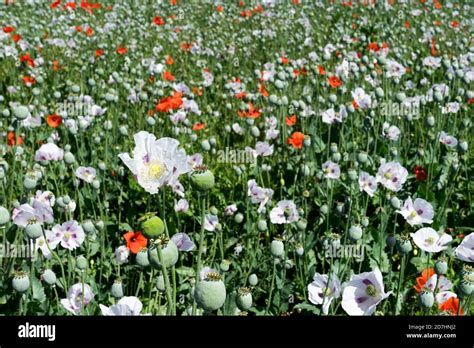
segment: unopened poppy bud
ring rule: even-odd
[[[356,241],[360,239],[361,239],[362,235],[362,228],[359,226],[351,226],[349,230],[349,236],[351,240]]]
[[[0,206],[0,226],[7,224],[10,220],[10,214],[8,210],[2,206]]]
[[[262,232],[266,231],[268,227],[267,228],[267,224],[266,220],[259,220],[257,223],[257,229],[261,232]]]
[[[244,218],[243,214],[241,213],[237,213],[236,215],[235,213],[234,220],[235,222],[239,224],[242,223],[242,222]]]
[[[251,274],[248,279],[250,285],[252,286],[256,286],[258,282],[258,278],[256,274]]]
[[[422,308],[427,309],[431,308],[433,306],[434,302],[434,296],[432,292],[430,291],[428,291],[422,290],[419,296],[418,301],[419,299],[419,304]]]
[[[98,220],[97,222],[96,220],[95,227],[96,229],[100,231],[102,231],[105,227],[105,225],[103,221],[102,220]]]
[[[57,278],[55,274],[52,270],[48,269],[46,269],[42,274],[41,278],[49,285],[55,285],[56,283]]]
[[[393,248],[396,244],[397,239],[396,238],[394,235],[388,235],[386,239],[386,244],[390,247],[388,248]]]
[[[148,250],[147,248],[143,248],[136,254],[135,261],[136,264],[142,267],[146,267],[150,265],[148,258]]]
[[[193,185],[197,190],[202,192],[206,192],[210,190],[214,187],[215,183],[215,179],[213,173],[207,169],[203,168],[202,169],[202,170],[199,169],[194,171],[191,175],[191,181]]]
[[[87,262],[86,258],[82,255],[80,255],[76,260],[76,266],[80,271],[84,271],[87,267]]]
[[[64,155],[64,159],[65,163],[71,165],[69,164],[74,164],[75,162],[75,156],[70,152],[66,152]]]
[[[435,273],[439,275],[444,275],[446,274],[448,269],[448,265],[446,261],[444,260],[437,260],[434,266]]]
[[[401,205],[400,200],[395,196],[393,196],[390,200],[391,206],[395,209],[399,209]]]
[[[161,273],[157,278],[156,283],[156,289],[161,292],[164,292],[166,289],[165,284],[164,277]]]
[[[144,221],[142,224],[142,231],[144,236],[149,239],[155,239],[159,237],[159,236],[163,234],[165,228],[163,220],[157,216],[152,216]]]
[[[228,260],[222,260],[220,264],[220,270],[224,272],[227,272],[229,270],[231,262]]]
[[[360,163],[365,163],[369,160],[368,159],[367,153],[363,152],[361,152],[357,154],[357,161]]]

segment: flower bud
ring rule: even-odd
[[[163,222],[162,219],[157,216],[152,216],[152,217],[146,220],[142,223],[142,232],[144,236],[148,239],[155,239],[161,235],[163,234],[165,227]]]
[[[46,269],[42,274],[42,279],[49,285],[55,285],[57,279],[55,274],[52,270],[48,269]]]
[[[430,291],[422,291],[419,296],[418,301],[419,299],[419,304],[422,308],[427,309],[431,308],[433,306],[434,302],[434,296],[432,292]]]
[[[446,261],[444,260],[439,260],[435,262],[434,269],[437,275],[444,275],[446,274],[448,269],[448,265]]]
[[[7,224],[10,220],[10,214],[8,210],[2,206],[0,206],[0,226]]]
[[[82,255],[80,255],[76,260],[76,268],[80,270],[80,271],[84,271],[87,267],[87,263],[88,265],[86,258]]]
[[[122,281],[120,279],[116,279],[112,285],[111,289],[111,293],[113,297],[118,298],[122,298],[124,295],[124,290]]]
[[[14,290],[20,293],[24,293],[25,292],[29,289],[30,285],[30,280],[28,274],[20,271],[21,272],[15,272],[12,282],[12,286]]]
[[[252,286],[256,286],[258,282],[258,278],[256,274],[251,274],[248,279],[250,285]]]
[[[283,241],[278,239],[274,239],[271,243],[270,247],[270,251],[273,257],[280,257],[284,255],[284,245]]]

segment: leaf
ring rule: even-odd
[[[419,273],[420,273],[425,269],[434,265],[431,259],[429,263],[427,257],[421,256],[417,256],[419,257],[412,257],[412,259],[410,261],[416,268]]]
[[[133,228],[127,223],[122,222],[119,226],[119,230],[122,231],[133,231]]]
[[[193,268],[184,266],[180,266],[182,267],[176,268],[176,272],[179,276],[190,277],[194,277],[195,275],[195,271]]]
[[[40,281],[36,278],[32,278],[32,282],[31,280],[33,293],[33,298],[41,303],[45,301],[46,300],[46,296],[44,290],[44,289]]]
[[[318,136],[316,135],[312,137],[312,141],[314,144],[314,149],[316,153],[321,153],[325,150],[326,146],[326,145],[322,139]]]
[[[380,252],[381,248],[380,244],[376,244],[372,249],[370,256],[370,265],[373,269],[377,267],[379,268],[381,272],[388,272],[390,267],[390,263],[387,255],[385,251]]]

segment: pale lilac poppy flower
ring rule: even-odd
[[[35,250],[41,250],[43,256],[47,258],[47,259],[51,259],[52,255],[51,250],[54,250],[59,243],[59,239],[55,239],[54,237],[54,233],[50,230],[44,230],[47,239],[47,243],[44,236],[41,236],[35,240]]]
[[[339,165],[331,161],[326,161],[328,162],[323,163],[322,168],[326,178],[333,179],[339,179],[340,175],[341,174]]]
[[[194,249],[195,245],[194,243],[186,233],[175,233],[177,234],[173,235],[171,239],[180,251],[190,251]]]
[[[270,203],[274,192],[272,189],[268,189],[259,187],[254,179],[248,180],[248,194],[251,198],[251,202],[254,204],[259,204],[259,208],[256,211],[260,214],[265,210],[265,206]]]
[[[406,181],[408,176],[408,171],[402,166],[397,162],[388,162],[384,163],[380,166],[376,175],[377,182],[381,183],[384,187],[392,191],[397,192],[401,189],[403,185]]]
[[[52,143],[47,143],[45,144],[44,144],[36,151],[34,160],[38,162],[41,161],[59,161],[63,159],[64,155],[64,151],[57,146],[56,144]]]
[[[339,280],[336,274],[332,274],[330,277],[329,284],[328,283],[328,275],[323,275],[316,273],[313,278],[313,282],[308,285],[308,298],[310,302],[314,304],[319,305],[323,304],[323,312],[326,316],[329,312],[329,308],[333,300],[339,298],[341,293],[341,285]]]
[[[424,199],[418,198],[413,202],[410,196],[409,198],[405,200],[403,207],[397,212],[400,213],[411,226],[417,225],[421,225],[425,223],[431,224],[433,222],[434,212],[432,205]]]
[[[29,224],[34,223],[43,223],[44,221],[43,216],[39,210],[35,208],[28,204],[23,204],[18,207],[13,209],[12,215],[12,219],[14,224],[21,227],[25,227]]]
[[[53,240],[58,240],[63,248],[71,250],[78,248],[83,242],[85,238],[85,234],[80,224],[76,220],[72,220],[66,222],[61,225],[57,224],[51,229],[54,234]]]
[[[90,167],[86,167],[80,166],[82,167],[78,167],[75,172],[76,177],[88,183],[92,183],[95,179],[96,177],[96,171],[94,168]]]
[[[210,214],[206,214],[205,216],[204,225],[204,229],[208,231],[215,231],[219,224],[219,221],[217,216]]]
[[[370,95],[366,94],[364,90],[361,88],[357,88],[352,92],[352,96],[354,100],[361,109],[366,109],[371,107],[372,103],[372,101]]]
[[[474,233],[470,233],[469,235],[465,236],[461,243],[455,250],[455,255],[457,258],[466,262],[474,262]]]
[[[439,134],[439,141],[449,147],[453,148],[457,146],[458,142],[458,140],[454,137],[449,135],[443,131],[442,130]]]
[[[448,244],[452,241],[452,237],[444,232],[441,236],[433,229],[428,227],[419,229],[416,233],[411,233],[410,235],[417,247],[426,252],[433,253],[437,253],[443,250],[447,249]]]
[[[278,202],[276,207],[271,210],[270,215],[271,222],[274,224],[286,224],[291,223],[299,219],[299,214],[296,206],[292,200],[283,200]]]
[[[352,316],[371,315],[375,312],[377,306],[380,302],[388,297],[392,292],[385,293],[382,275],[379,269],[377,268],[371,272],[365,272],[357,275],[353,275],[345,287],[343,292],[342,307],[346,312],[348,314]]]
[[[128,258],[130,254],[130,252],[127,246],[123,245],[116,248],[115,253],[115,260],[119,265],[128,262]]]
[[[272,145],[270,145],[266,142],[262,142],[260,141],[256,143],[255,150],[258,156],[260,156],[264,157],[272,155],[274,150],[274,146]]]
[[[106,305],[99,304],[101,311],[102,315],[107,316],[136,316],[140,315],[141,309],[142,311],[143,306],[141,302],[137,297],[133,296],[125,296],[120,299],[117,303],[109,307],[105,306]]]
[[[67,294],[67,298],[61,300],[61,303],[65,309],[72,313],[76,315],[80,314],[83,306],[87,306],[92,300],[94,296],[92,289],[88,284],[77,283],[70,287]],[[84,292],[82,291],[84,287]]]
[[[224,210],[224,214],[227,216],[233,215],[238,209],[237,208],[236,204],[230,204],[232,205],[228,205]]]
[[[399,128],[386,122],[384,122],[383,127],[382,133],[384,137],[388,139],[393,141],[397,141],[399,138],[401,132]]]
[[[187,200],[183,198],[184,199],[181,199],[177,202],[175,204],[175,212],[182,212],[186,213],[189,209],[189,204]]]
[[[377,188],[377,183],[376,178],[363,171],[361,171],[359,175],[359,179],[358,181],[360,189],[360,191],[365,191],[372,198]]]

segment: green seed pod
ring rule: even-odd
[[[412,250],[412,246],[411,241],[405,238],[401,238],[397,240],[396,245],[397,249],[400,254],[407,254]]]
[[[48,269],[45,269],[42,275],[42,279],[49,285],[55,285],[57,279],[55,274],[52,270]]]
[[[152,217],[146,220],[142,223],[142,232],[144,236],[148,239],[155,239],[157,238],[164,233],[164,231],[165,227],[163,222],[162,219],[157,216],[152,216]]]
[[[143,248],[136,254],[135,261],[136,264],[142,267],[146,267],[150,265],[148,258],[148,250],[147,248]]]
[[[194,293],[194,298],[198,306],[204,310],[204,311],[209,312],[216,310],[222,307],[225,301],[226,297],[226,291],[224,283],[223,283],[219,274],[215,272],[208,272],[206,276],[205,280],[199,281],[196,285]]]
[[[15,272],[12,282],[12,286],[14,290],[20,293],[26,292],[29,289],[30,285],[30,280],[28,274],[24,273],[26,272]]]
[[[234,220],[235,222],[239,224],[242,223],[242,222],[244,218],[243,214],[241,213],[237,213],[236,215],[235,213]]]
[[[174,265],[178,260],[179,255],[177,247],[174,242],[170,240],[166,244],[161,246],[161,252],[163,264],[164,268],[168,268]],[[160,246],[156,246],[148,249],[148,259],[151,266],[157,269],[162,269],[160,260],[159,259],[158,250],[156,249]]]
[[[225,259],[221,261],[220,266],[220,270],[224,272],[227,272],[229,270],[231,262],[229,260],[225,260]]]
[[[267,224],[266,220],[259,220],[257,223],[257,229],[261,232],[262,232],[266,231],[268,227]]]
[[[270,251],[273,257],[280,257],[284,255],[284,245],[283,241],[278,239],[274,239],[271,243],[270,247]]]
[[[400,200],[395,196],[393,196],[390,200],[391,206],[395,209],[399,209],[401,205]]]
[[[202,192],[206,192],[210,190],[214,187],[215,183],[215,179],[214,176],[211,171],[210,171],[205,167],[201,167],[194,171],[192,175],[191,176],[191,181],[192,185],[199,191]]]
[[[70,152],[66,152],[64,155],[64,159],[65,163],[70,165],[75,163],[75,156]]]
[[[250,285],[252,286],[256,286],[258,282],[258,278],[256,274],[251,274],[248,279]]]
[[[10,220],[10,214],[8,210],[2,206],[0,206],[0,226],[7,224]]]
[[[474,287],[474,276],[470,275],[464,275],[463,279],[461,281],[458,285],[457,288],[459,295],[461,299],[467,298],[473,293]]]
[[[20,105],[15,108],[14,107],[13,113],[16,118],[20,120],[26,119],[30,114],[29,109],[25,106]]]
[[[307,220],[305,219],[301,219],[297,221],[296,226],[299,231],[305,231],[307,227]]]
[[[252,298],[251,290],[248,288],[242,287],[237,290],[236,303],[239,309],[243,311],[245,311],[249,310],[252,306],[253,299]]]
[[[86,220],[82,223],[82,227],[85,233],[93,233],[95,231],[95,227],[92,221],[90,220]]]
[[[42,225],[38,222],[33,222],[35,223],[29,223],[25,228],[25,233],[28,238],[31,239],[35,240],[36,239],[43,235]]]
[[[84,271],[87,267],[87,259],[82,255],[80,255],[76,260],[76,268],[80,270],[80,271]]]
[[[111,293],[113,297],[118,298],[122,298],[124,295],[124,289],[122,281],[120,279],[116,279],[113,284],[111,288]]]

